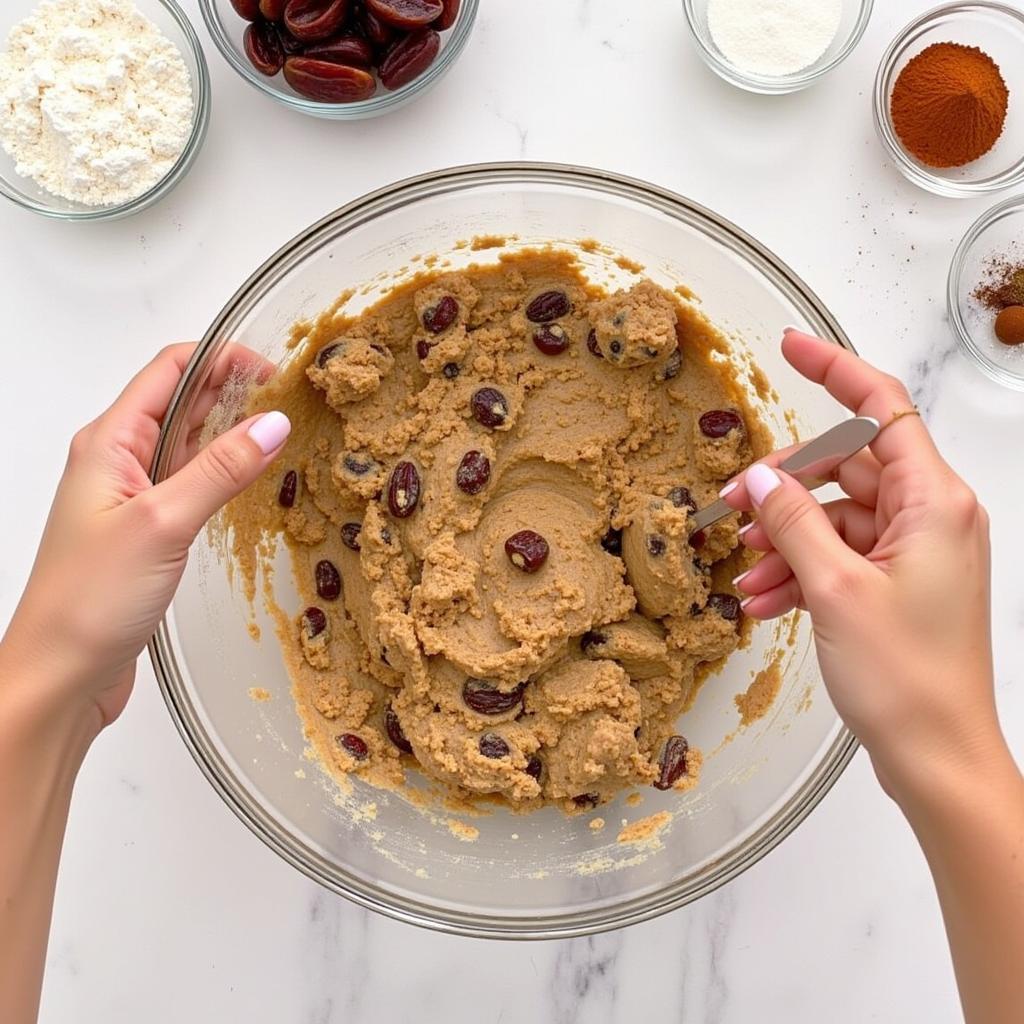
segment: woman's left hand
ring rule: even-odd
[[[74,436],[28,585],[1,646],[10,671],[5,685],[32,687],[32,699],[44,699],[46,706],[91,715],[96,733],[119,716],[131,692],[137,658],[165,612],[183,571],[192,541],[211,515],[255,480],[277,456],[291,429],[285,415],[274,411],[244,420],[199,451],[199,433],[231,370],[240,364],[262,377],[273,368],[250,351],[235,346],[222,355],[192,410],[179,468],[163,482],[153,486],[148,475],[161,425],[195,345],[168,346],[129,383],[111,407]]]

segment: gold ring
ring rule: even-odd
[[[921,417],[921,413],[916,406],[909,409],[897,411],[893,411],[892,417],[889,422],[880,428],[879,434],[902,418],[910,416],[916,416]]]

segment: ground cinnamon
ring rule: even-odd
[[[937,168],[958,167],[978,159],[993,147],[1003,131],[1008,105],[1008,89],[997,64],[982,49],[946,42],[931,45],[909,61],[897,78],[891,100],[891,114],[895,130],[906,149],[921,162]]]
[[[973,293],[974,298],[987,308],[997,312],[1009,306],[1024,305],[1024,262],[1008,255],[993,255],[985,261],[983,279]]]

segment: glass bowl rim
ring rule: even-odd
[[[975,182],[954,181],[929,172],[910,159],[895,133],[889,108],[889,90],[897,56],[901,54],[911,36],[945,15],[952,13],[970,13],[972,9],[980,8],[1013,19],[1024,31],[1024,12],[997,0],[955,0],[930,9],[918,16],[898,32],[883,54],[875,76],[872,105],[876,131],[886,151],[906,178],[926,191],[949,198],[965,198],[976,197],[1014,187],[1024,180],[1024,160],[1006,170]]]
[[[958,245],[951,262],[947,283],[947,308],[950,324],[962,351],[991,379],[1013,390],[1024,391],[1024,372],[1015,373],[1004,368],[985,355],[975,343],[960,308],[959,293],[968,254],[973,247],[993,224],[1012,212],[1024,211],[1024,195],[1018,195],[1004,200],[984,212],[971,224]]]
[[[873,12],[874,0],[860,0],[860,10],[852,31],[843,46],[832,59],[821,65],[811,65],[812,70],[806,70],[785,76],[764,76],[742,71],[726,61],[711,48],[697,27],[695,11],[695,0],[683,0],[683,8],[689,30],[705,63],[725,80],[744,90],[765,95],[782,95],[806,88],[833,70],[849,56],[860,42],[866,30]]]
[[[447,933],[480,938],[521,939],[569,938],[611,930],[657,917],[711,892],[756,863],[801,823],[835,783],[859,747],[854,735],[842,724],[830,746],[802,784],[770,820],[730,852],[686,880],[676,880],[658,890],[610,906],[555,915],[501,916],[439,907],[379,889],[338,867],[305,846],[260,808],[214,748],[185,693],[165,617],[148,646],[161,692],[177,729],[206,778],[243,823],[293,867],[331,891],[393,919]],[[716,240],[742,255],[784,294],[810,308],[831,340],[854,352],[852,344],[825,305],[785,263],[740,228],[701,205],[659,186],[612,172],[562,164],[530,162],[510,162],[455,166],[402,180],[362,196],[322,218],[279,249],[248,278],[225,305],[199,343],[174,394],[160,432],[150,476],[159,481],[181,436],[181,411],[191,404],[209,353],[226,323],[325,239],[408,204],[477,185],[545,184],[577,187],[635,201],[713,231]]]
[[[461,54],[474,28],[480,0],[462,0],[460,11],[447,39],[434,63],[422,74],[397,90],[381,92],[365,100],[342,104],[321,102],[290,94],[273,86],[274,79],[261,75],[252,68],[230,41],[217,7],[217,0],[199,0],[200,12],[216,48],[227,62],[243,79],[260,92],[290,109],[306,114],[337,121],[357,120],[391,111],[434,84],[456,61]]]
[[[159,201],[185,177],[202,147],[209,125],[212,87],[205,55],[192,23],[176,0],[152,0],[166,9],[178,26],[187,42],[195,62],[196,74],[190,73],[190,80],[194,89],[192,126],[188,139],[180,155],[168,172],[146,192],[132,200],[115,205],[89,208],[81,204],[81,209],[61,210],[44,202],[26,197],[15,192],[4,177],[0,174],[0,193],[20,207],[46,217],[73,222],[93,222],[119,219],[137,213]]]

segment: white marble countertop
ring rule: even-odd
[[[747,96],[712,76],[691,46],[678,0],[484,0],[476,33],[455,69],[423,100],[383,119],[349,126],[316,121],[285,111],[259,95],[229,70],[211,45],[194,0],[185,0],[212,65],[214,107],[209,139],[190,177],[165,202],[133,219],[106,225],[64,225],[0,205],[0,292],[6,361],[0,380],[4,497],[0,505],[0,621],[9,616],[25,578],[72,430],[103,408],[131,373],[167,341],[198,337],[239,282],[270,252],[323,213],[383,183],[445,165],[498,159],[543,159],[610,168],[680,191],[733,219],[786,259],[833,308],[862,354],[907,379],[942,448],[991,510],[995,545],[994,618],[1000,708],[1015,751],[1024,756],[1024,597],[1011,565],[1013,517],[1023,505],[1024,398],[985,380],[957,352],[943,312],[946,271],[954,245],[988,201],[941,200],[916,190],[887,163],[873,133],[869,96],[877,59],[893,34],[926,4],[913,0],[880,3],[865,38],[849,61],[811,91],[780,98]],[[144,660],[135,696],[122,720],[96,743],[81,774],[65,846],[41,1016],[46,1024],[223,1021],[353,1024],[402,1020],[464,1024],[670,1021],[807,1024],[960,1019],[938,908],[923,859],[898,813],[878,788],[863,753],[808,822],[754,869],[696,905],[627,931],[571,941],[506,945],[440,936],[370,915],[308,882],[251,836],[206,784],[176,734]]]

